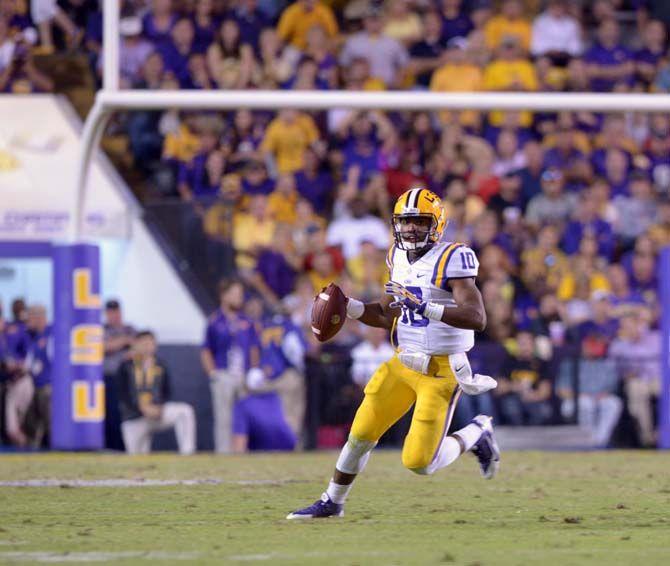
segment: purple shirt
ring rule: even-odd
[[[216,369],[226,369],[245,370],[250,367],[250,353],[254,347],[258,347],[259,343],[257,335],[253,325],[246,317],[240,316],[233,318],[227,318],[221,310],[216,310],[209,319],[202,348],[208,349],[214,358]],[[238,362],[242,367],[231,367],[236,364],[230,357],[240,353],[241,358]]]
[[[296,273],[282,253],[273,250],[265,249],[259,255],[256,270],[261,276],[265,282],[280,299],[291,293],[295,286]]]
[[[170,38],[171,31],[176,23],[178,18],[176,14],[171,14],[170,23],[167,30],[162,31],[157,28],[155,24],[153,14],[149,12],[142,18],[142,33],[144,37],[155,44],[158,44]]]
[[[624,47],[619,45],[610,49],[603,46],[596,42],[584,55],[584,62],[604,66],[613,66],[622,64],[632,59],[632,54]],[[591,80],[590,86],[593,91],[600,92],[607,92],[612,90],[618,81],[607,79],[600,78]],[[622,80],[630,84],[632,76]]]
[[[564,152],[555,147],[551,147],[545,154],[544,159],[544,168],[557,168],[563,170],[571,167],[578,161],[585,159],[584,154],[575,148],[570,148],[567,153]]]
[[[173,73],[180,84],[181,88],[188,88],[190,81],[190,74],[188,66],[190,56],[195,53],[200,53],[194,44],[186,53],[180,53],[172,40],[168,39],[158,46],[158,51],[162,56],[165,70]]]
[[[242,178],[242,189],[243,193],[250,195],[267,195],[271,194],[274,190],[274,183],[271,179],[267,179],[267,178],[258,184],[253,184],[246,179]]]
[[[303,169],[295,174],[296,187],[299,194],[311,203],[315,211],[319,214],[323,214],[326,210],[330,196],[333,190],[333,180],[331,175],[325,172],[317,172],[314,177],[308,176]]]
[[[252,451],[290,451],[295,448],[296,440],[295,435],[286,422],[282,409],[280,398],[275,392],[251,395],[236,402],[233,413],[233,433],[237,435],[243,435],[248,437],[248,449]]]
[[[217,20],[213,19],[209,25],[203,27],[199,26],[195,20],[193,21],[194,27],[194,48],[195,52],[202,53],[206,52],[209,47],[213,42],[218,28],[220,24]]]
[[[446,42],[455,37],[466,37],[474,27],[468,16],[461,14],[455,18],[449,19],[442,16],[442,41],[446,43]]]
[[[240,44],[250,44],[257,53],[259,46],[259,38],[262,30],[268,27],[272,27],[270,20],[258,9],[250,12],[239,7],[226,17],[232,17],[238,24],[240,32]]]
[[[210,180],[207,171],[206,166],[208,154],[204,153],[199,153],[188,163],[183,163],[179,164],[178,180],[180,184],[183,183],[187,184],[196,199],[207,199],[215,197],[218,193],[220,186],[220,181],[214,182]]]
[[[607,222],[599,218],[586,224],[578,221],[571,221],[566,227],[562,247],[567,254],[572,254],[577,253],[582,237],[589,233],[593,234],[596,238],[598,243],[598,255],[609,259],[612,255],[615,244],[615,239],[611,225]]]

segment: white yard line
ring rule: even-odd
[[[145,560],[194,560],[200,557],[201,553],[193,552],[172,553],[168,552],[151,551],[89,552],[53,552],[44,551],[40,552],[0,552],[0,560],[8,560],[24,562],[56,563],[61,562],[100,562],[118,560],[136,559]]]
[[[297,482],[294,480],[274,480],[270,479],[248,480],[195,479],[185,480],[128,479],[118,478],[112,478],[91,480],[46,478],[39,479],[0,481],[0,487],[143,487],[166,486],[185,486],[216,485],[225,484],[246,486],[265,485],[280,485]]]

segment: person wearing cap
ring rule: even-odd
[[[521,0],[504,0],[502,4],[500,14],[494,16],[486,23],[485,30],[486,42],[490,50],[495,50],[499,48],[506,37],[513,37],[517,38],[518,44],[525,53],[529,51],[531,39],[531,28],[530,23],[524,18],[524,8]]]
[[[186,403],[173,400],[170,385],[170,378],[167,366],[157,356],[157,343],[154,335],[151,331],[145,330],[138,333],[133,340],[131,357],[122,363],[118,370],[119,406],[122,422],[121,426],[126,452],[130,454],[145,454],[151,452],[151,441],[154,433],[173,428],[180,454],[185,455],[193,454],[196,448],[196,422],[193,407]]]
[[[119,31],[121,35],[121,42],[119,48],[120,74],[121,80],[129,86],[140,80],[142,67],[149,56],[155,49],[154,45],[142,37],[142,23],[140,19],[135,17],[129,17],[120,19],[119,26]],[[104,59],[102,51],[98,60],[98,74],[102,74],[102,66]]]
[[[321,25],[331,40],[338,35],[338,25],[331,8],[318,0],[298,0],[286,8],[282,13],[278,23],[277,31],[280,39],[297,49],[302,50],[306,47],[308,30],[315,25]]]
[[[386,36],[383,32],[383,23],[381,9],[374,4],[370,4],[365,13],[363,31],[351,35],[345,43],[340,55],[340,65],[347,68],[353,60],[360,57],[367,59],[370,63],[371,75],[383,81],[387,88],[394,88],[402,85],[405,70],[409,62],[409,55],[404,46],[396,40]]]
[[[105,303],[104,314],[104,359],[103,366],[104,374],[106,379],[115,376],[121,364],[127,357],[135,335],[135,330],[132,326],[125,323],[123,319],[123,315],[120,303],[117,299],[110,299]]]
[[[550,0],[545,10],[534,19],[532,26],[532,32],[530,50],[532,55],[536,57],[547,56],[555,63],[564,62],[571,57],[578,57],[583,49],[579,22],[568,12],[568,0]]]
[[[569,219],[575,206],[575,195],[563,193],[564,177],[560,169],[548,168],[542,173],[541,180],[542,193],[535,196],[530,200],[526,209],[525,219],[530,226],[535,228],[548,223],[564,223]]]
[[[467,40],[462,37],[454,37],[447,42],[446,49],[441,59],[443,63],[433,74],[430,84],[430,90],[436,92],[474,92],[482,90],[483,82],[483,77],[481,69],[469,60],[467,49],[468,45]],[[459,123],[464,126],[476,126],[479,122],[479,113],[471,110],[466,110],[459,113],[443,111],[439,114],[443,123],[449,123],[458,117]]]

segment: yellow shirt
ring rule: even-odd
[[[238,268],[247,269],[253,269],[256,264],[256,258],[244,252],[257,252],[256,248],[260,247],[269,246],[273,240],[275,228],[275,221],[271,219],[259,222],[257,218],[247,213],[239,213],[234,217],[233,226],[233,246],[238,253],[236,256],[236,263]]]
[[[468,64],[456,65],[448,63],[435,71],[431,79],[430,90],[438,92],[469,92],[482,90],[482,72],[476,65]],[[478,113],[474,111],[469,110],[460,112],[459,120],[462,125],[471,126],[476,125],[478,121]],[[453,113],[449,112],[442,112],[440,116],[444,123],[451,121]]]
[[[274,220],[281,223],[294,224],[296,221],[296,213],[295,209],[298,199],[298,194],[295,192],[290,195],[281,194],[275,190],[268,198],[268,209]]]
[[[311,117],[306,114],[300,114],[294,122],[288,123],[276,118],[269,124],[261,147],[262,151],[268,151],[274,154],[277,164],[278,170],[282,173],[295,172],[303,167],[303,155],[306,148],[318,139],[319,135],[318,130]]]
[[[371,284],[377,289],[385,284],[388,279],[388,268],[383,260],[376,263],[370,263],[364,256],[360,254],[346,261],[347,270],[354,284],[360,291],[365,291],[367,287]]]
[[[496,49],[501,43],[504,37],[509,36],[513,36],[517,38],[521,47],[526,51],[529,51],[532,31],[530,23],[524,19],[510,20],[500,14],[491,18],[487,23],[484,30],[486,43],[489,49]]]
[[[575,294],[577,284],[574,273],[570,272],[562,276],[557,292],[558,300],[565,301],[572,299]],[[597,272],[590,277],[589,285],[590,287],[590,293],[597,291],[610,291],[610,285],[606,276],[601,273]]]
[[[321,25],[325,30],[329,37],[333,37],[337,35],[338,31],[338,25],[331,9],[321,3],[317,3],[312,11],[307,12],[299,1],[292,4],[292,5],[285,9],[280,18],[277,29],[279,37],[284,41],[288,41],[295,47],[303,50],[306,46],[306,37],[310,28],[315,25]]]
[[[176,133],[168,133],[165,138],[164,142],[163,153],[164,157],[170,159],[176,159],[182,162],[189,162],[195,156],[199,149],[200,145],[199,139],[183,122]]]
[[[665,246],[670,245],[670,226],[665,226],[658,224],[656,224],[649,227],[647,234],[656,244],[659,248]]]
[[[312,284],[314,292],[317,293],[322,289],[328,286],[332,282],[337,280],[337,273],[334,272],[324,277],[320,275],[314,270],[310,270],[308,273],[308,277]]]
[[[423,26],[420,17],[415,13],[411,12],[402,20],[396,20],[390,21],[384,26],[383,31],[384,34],[400,42],[414,41],[418,38],[420,39],[423,32]]]
[[[552,289],[557,289],[564,274],[568,272],[569,268],[569,263],[567,257],[564,253],[557,249],[550,254],[537,247],[526,250],[522,254],[522,279],[526,284],[530,284],[539,279],[545,280],[547,286]],[[548,266],[546,260],[549,254],[553,256],[553,260]]]
[[[534,91],[538,89],[538,82],[534,67],[528,60],[518,59],[513,61],[497,60],[489,64],[484,71],[483,84],[483,89],[491,91],[502,91],[509,90],[514,83],[520,83],[524,91]],[[500,111],[494,111],[490,113],[489,121],[495,126],[502,126],[505,120],[504,113]],[[519,125],[523,127],[529,127],[532,123],[532,113],[525,111],[520,113]]]

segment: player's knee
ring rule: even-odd
[[[346,443],[341,452],[336,465],[337,470],[349,474],[358,474],[362,469],[367,461],[368,456],[370,452],[375,446],[377,442],[362,439],[350,434]]]
[[[402,459],[403,466],[415,473],[421,475],[429,475],[433,472],[430,470],[431,458],[422,453],[403,450]]]

